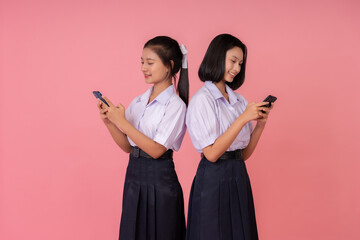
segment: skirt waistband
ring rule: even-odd
[[[131,148],[130,153],[133,157],[138,158],[138,157],[153,158],[137,146],[133,147],[132,145]],[[168,159],[173,157],[173,150],[169,149],[162,155],[157,159]]]
[[[238,160],[242,160],[243,158],[242,154],[242,150],[240,149],[236,149],[238,150],[231,151],[227,151],[218,158],[220,160],[234,159]],[[204,154],[202,152],[201,154],[201,158],[206,158]]]
[[[158,158],[158,159],[142,157],[134,157],[131,153],[129,156],[129,163],[127,168],[126,177],[125,181],[130,182],[134,182],[146,184],[172,184],[178,182],[177,176],[175,170],[174,164],[172,158]]]

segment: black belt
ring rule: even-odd
[[[238,149],[234,151],[227,151],[218,158],[219,159],[225,160],[228,159],[238,159],[236,160],[242,159],[242,150],[240,149]],[[206,158],[204,154],[202,152],[201,154],[201,158]]]
[[[139,157],[152,158],[152,157],[138,147],[136,145],[135,147],[131,146],[130,154],[134,157]],[[167,159],[172,158],[173,154],[173,150],[169,149],[163,154],[158,158],[164,159],[162,158]]]

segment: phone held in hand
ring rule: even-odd
[[[99,99],[103,102],[109,107],[109,105],[103,97],[102,99],[102,93],[101,95],[100,91],[93,91],[94,96],[98,99]]]
[[[263,102],[268,102],[268,104],[264,105],[263,106],[263,107],[267,107],[267,108],[271,107],[271,103],[275,102],[277,99],[277,97],[270,95],[268,95],[264,100]],[[266,112],[261,110],[261,112],[265,113]]]

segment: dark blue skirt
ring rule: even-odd
[[[186,238],[188,240],[257,240],[258,236],[252,192],[249,178],[243,158],[239,159],[220,159],[214,163],[210,162],[206,158],[202,158],[199,164],[198,169],[191,188],[189,203],[188,220]]]
[[[185,237],[185,225],[184,208],[183,193],[176,174],[172,158],[168,159],[156,159],[141,157],[135,157],[130,154],[125,180],[123,198],[122,214],[121,218],[119,240],[183,240]]]

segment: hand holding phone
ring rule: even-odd
[[[263,107],[267,107],[267,108],[271,107],[271,103],[275,102],[277,99],[277,97],[270,95],[268,95],[264,100],[263,102],[268,102],[268,104],[261,106]],[[266,112],[261,110],[261,112],[266,113]]]
[[[109,105],[103,97],[102,99],[102,93],[101,95],[100,91],[93,91],[94,96],[98,99],[99,99],[103,102],[109,107],[111,107]]]

